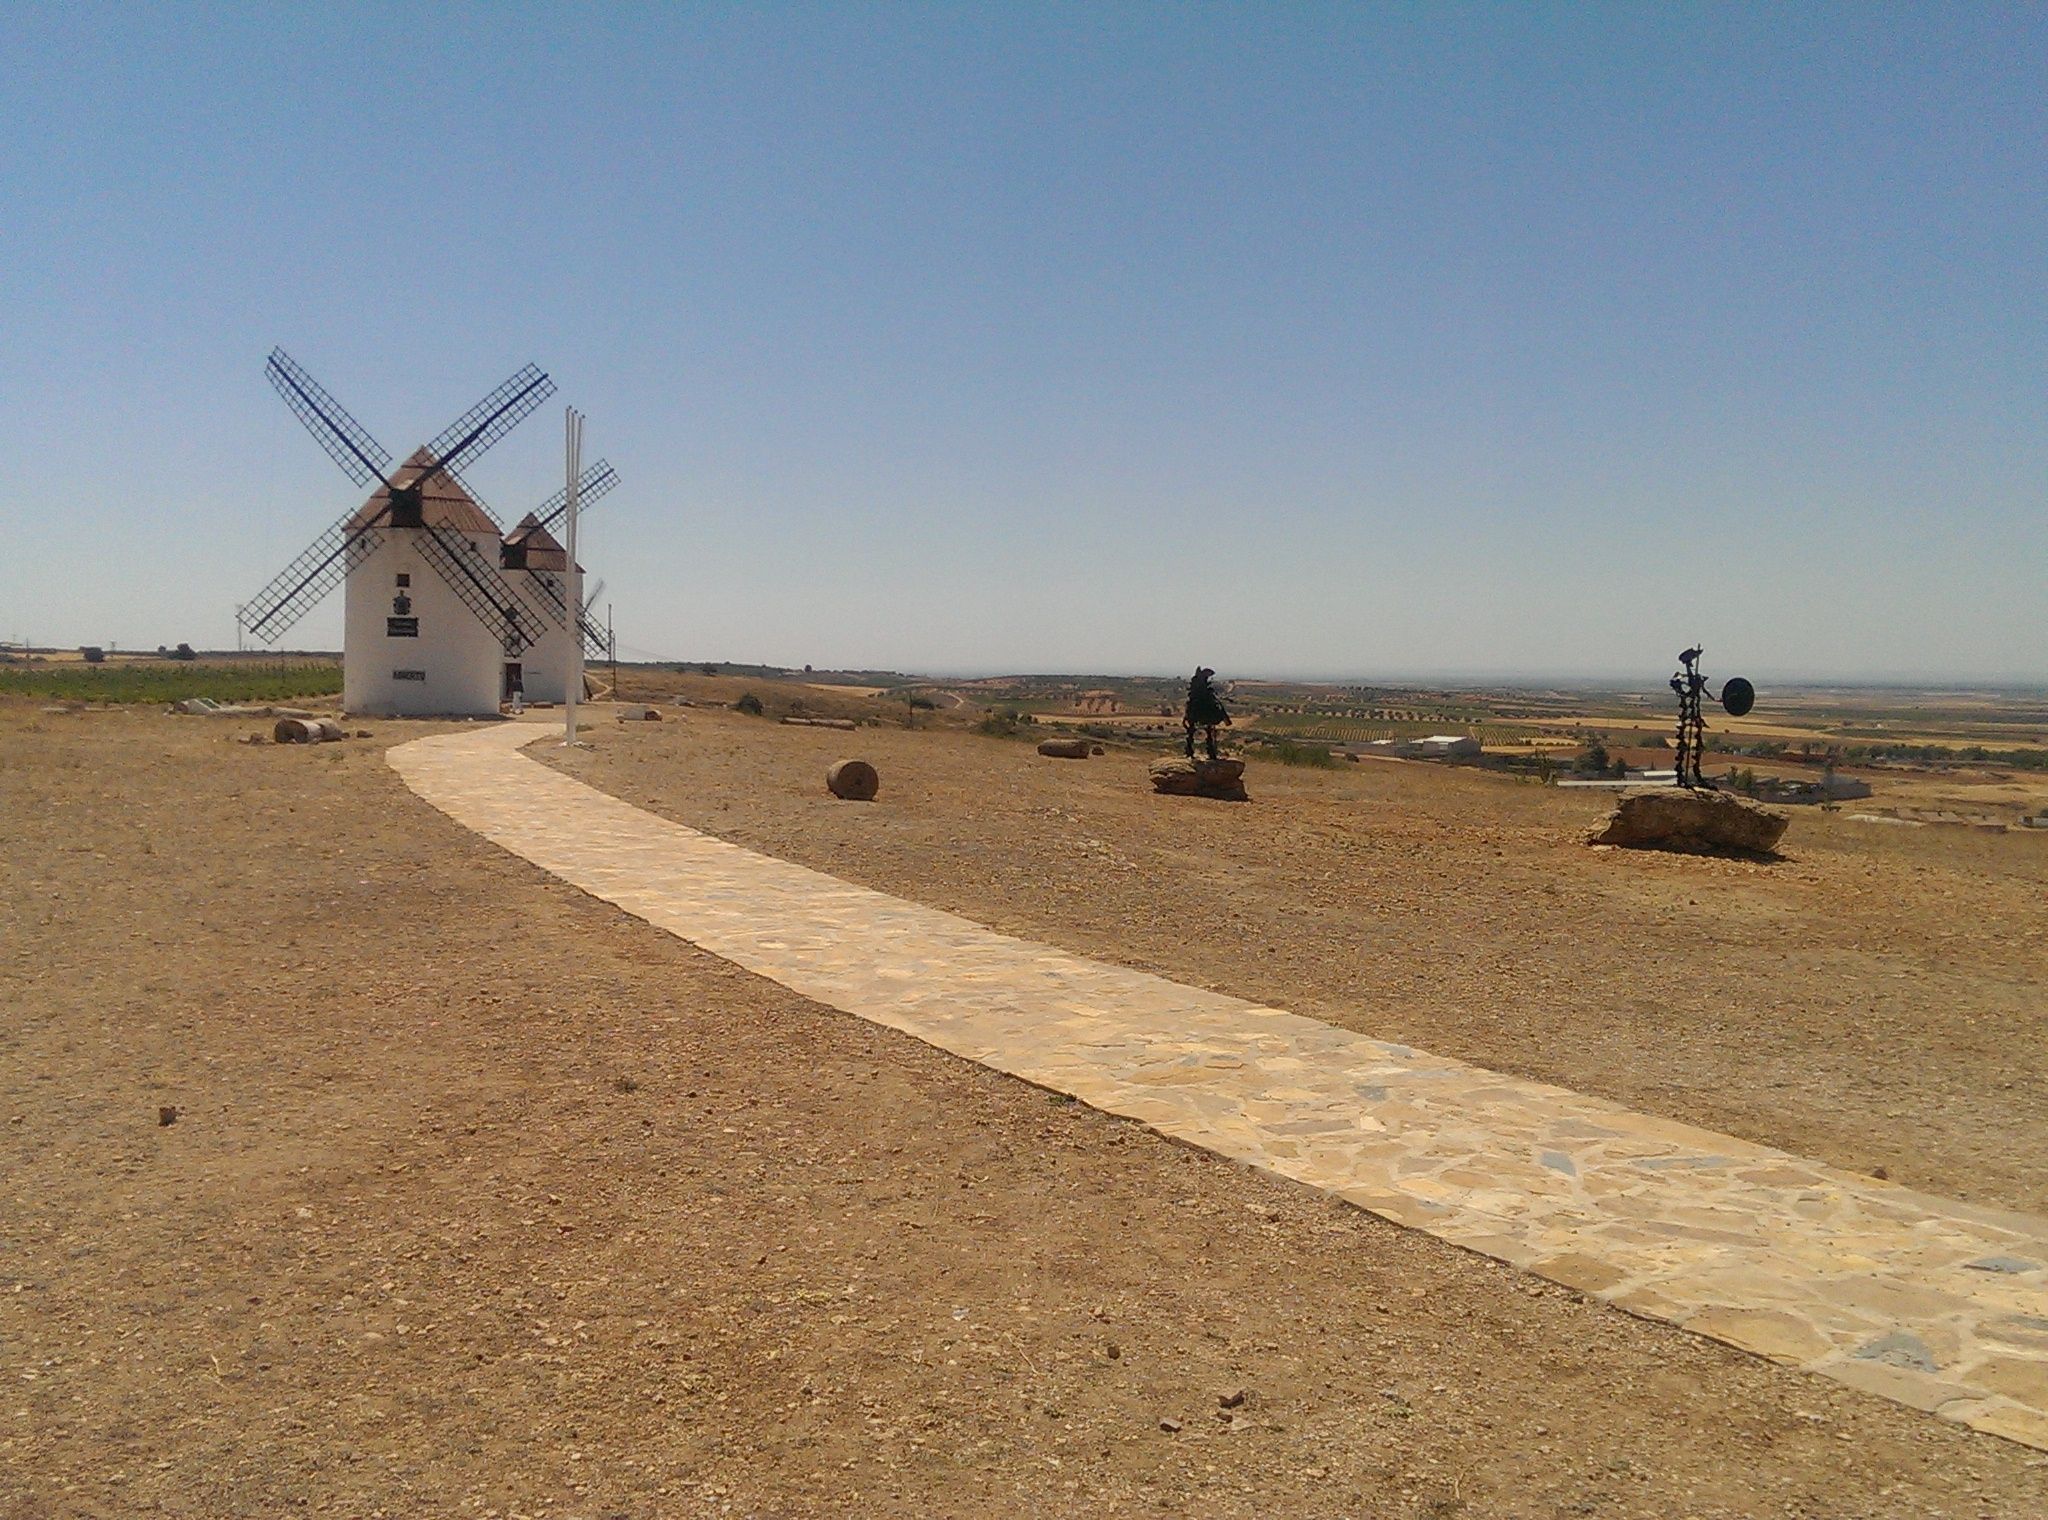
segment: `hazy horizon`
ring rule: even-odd
[[[1662,692],[1669,676],[1617,670],[1569,673],[1528,668],[1501,670],[1398,670],[1361,674],[1332,674],[1298,670],[1219,671],[1221,682],[1291,682],[1311,685],[1400,687],[1429,685],[1450,688],[1492,686]],[[1891,690],[1979,692],[2048,696],[2048,681],[2023,677],[1885,674],[1850,677],[1821,673],[1777,670],[1767,667],[1721,670],[1709,659],[1703,662],[1712,686],[1735,674],[1781,690]],[[907,676],[933,681],[976,681],[1004,678],[1062,680],[1184,680],[1188,670],[1085,668],[1057,670],[1010,667],[958,667],[943,663],[888,666],[824,663],[809,661],[810,674]],[[639,652],[618,662],[630,666],[701,666],[705,663],[806,674],[806,664],[752,659],[716,659],[708,654],[662,655]],[[340,658],[340,648],[236,649],[196,648],[200,657],[238,654],[257,659]],[[118,654],[154,655],[156,643],[132,648],[103,646]],[[80,645],[39,643],[36,649],[68,654]]]

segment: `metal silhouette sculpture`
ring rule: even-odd
[[[1680,652],[1681,669],[1673,674],[1669,683],[1680,704],[1676,743],[1676,785],[1690,789],[1706,786],[1701,766],[1705,750],[1703,704],[1707,682],[1697,666],[1704,646],[1696,646]],[[1718,701],[1732,717],[1745,716],[1754,706],[1755,692],[1750,681],[1737,676],[1725,682]]]
[[[1190,683],[1183,721],[1185,733],[1185,752],[1188,758],[1194,758],[1197,730],[1204,732],[1207,759],[1218,760],[1217,728],[1231,725],[1231,719],[1212,685],[1215,670],[1199,666]]]

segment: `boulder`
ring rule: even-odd
[[[1625,791],[1610,817],[1588,838],[1591,844],[1705,853],[1730,852],[1763,856],[1772,852],[1788,827],[1789,814],[1728,792],[1667,786]]]
[[[783,725],[812,727],[846,731],[853,731],[858,726],[854,720],[845,718],[803,716],[799,715],[788,715],[780,720]]]
[[[1037,752],[1044,757],[1086,759],[1092,753],[1089,740],[1073,738],[1048,738],[1037,744]]]
[[[616,710],[616,716],[619,721],[661,721],[661,715],[658,709],[650,705],[638,704],[620,705]]]
[[[1175,756],[1155,762],[1149,770],[1154,791],[1166,795],[1207,797],[1219,800],[1240,801],[1249,800],[1242,779],[1245,764],[1243,760],[1194,758]]]
[[[842,799],[864,801],[871,800],[877,795],[879,788],[879,775],[871,764],[857,759],[847,759],[834,763],[827,771],[827,786],[833,795]]]

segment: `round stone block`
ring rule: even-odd
[[[847,800],[871,801],[879,791],[879,775],[872,765],[860,759],[843,759],[828,768],[826,779],[828,788],[834,796]]]

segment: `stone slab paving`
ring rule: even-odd
[[[798,993],[1236,1160],[1329,1192],[1371,1212],[1655,1318],[2027,1445],[2048,1450],[2048,1219],[1983,1208],[1902,1189],[1738,1139],[993,932],[967,920],[731,845],[626,804],[520,755],[537,727],[527,722],[414,741],[389,753],[410,789],[467,827],[573,885]]]

